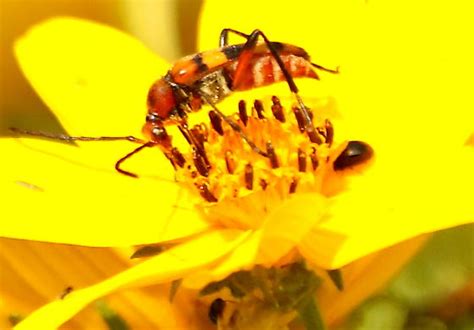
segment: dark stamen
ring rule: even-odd
[[[300,110],[297,106],[293,106],[292,110],[293,110],[298,126],[301,133],[303,133],[305,130],[305,122],[302,114]]]
[[[203,135],[205,143],[206,142],[208,141],[208,137],[209,133],[208,134],[208,129],[205,123],[202,123],[196,126],[199,126],[201,134]]]
[[[224,131],[222,125],[222,120],[217,114],[215,111],[211,110],[210,112],[209,110],[209,116],[211,124],[213,128],[218,134],[222,136],[224,133]]]
[[[245,173],[244,177],[245,179],[245,185],[248,190],[252,190],[253,188],[253,178],[254,174],[253,171],[253,167],[249,162],[245,167]]]
[[[298,168],[299,172],[306,172],[307,162],[307,160],[305,152],[300,149],[298,149]]]
[[[248,120],[248,116],[246,108],[246,104],[244,100],[240,100],[238,105],[239,111],[239,115],[240,119],[244,125],[245,127],[247,124]]]
[[[274,96],[272,96],[272,100],[273,104],[271,108],[274,116],[277,120],[283,123],[286,121],[283,110],[283,108],[278,97]]]
[[[306,121],[302,111],[299,107],[295,106],[292,107],[294,108],[292,108],[296,118],[300,132],[302,133],[306,131],[307,135],[312,143],[320,144],[323,142],[322,141],[319,136],[315,129],[311,125],[307,127],[306,125]],[[306,111],[310,114],[310,109],[306,108],[305,106]],[[312,118],[312,115],[309,115],[309,117]]]
[[[175,147],[171,149],[172,158],[172,162],[182,168],[183,168],[184,165],[186,161],[182,153]]]
[[[227,170],[229,174],[233,174],[235,170],[236,166],[232,151],[228,150],[225,153],[225,158]]]
[[[326,130],[325,137],[325,143],[326,143],[330,146],[332,145],[334,137],[334,128],[331,122],[327,119],[325,121],[325,132]]]
[[[319,161],[317,156],[317,152],[316,148],[313,147],[313,151],[310,156],[311,161],[313,170],[316,170],[319,164]]]
[[[258,100],[255,100],[254,103],[254,109],[256,110],[258,118],[261,119],[265,119],[264,112],[263,104],[262,101]]]
[[[322,144],[322,140],[321,139],[318,135],[318,133],[314,130],[310,130],[312,131],[307,131],[307,134],[309,138],[312,143],[321,144]]]
[[[207,184],[200,184],[198,187],[199,190],[202,197],[208,202],[216,202],[218,201],[216,197],[209,191],[209,188]]]
[[[198,151],[195,148],[193,151],[193,159],[196,170],[203,176],[206,177],[209,175],[209,171],[205,161]]]
[[[296,178],[293,178],[292,182],[290,183],[289,192],[291,194],[295,193],[297,186],[298,182]]]
[[[259,183],[262,189],[262,190],[266,190],[266,189],[268,185],[267,181],[263,179],[260,179]]]
[[[200,125],[195,125],[194,127],[190,129],[190,132],[193,136],[196,142],[197,141],[199,143],[199,147],[202,149],[204,149],[204,143],[206,140],[206,138],[203,133]]]
[[[266,145],[267,147],[267,151],[268,157],[270,160],[271,165],[273,169],[278,168],[279,166],[279,162],[273,146],[271,142],[272,141],[268,141]]]

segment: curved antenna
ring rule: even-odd
[[[309,63],[314,67],[322,71],[325,71],[331,73],[336,74],[340,73],[339,68],[339,66],[334,69],[329,69],[315,63],[311,63],[313,62]]]
[[[135,154],[147,147],[151,147],[157,143],[150,141],[140,146],[117,161],[115,165],[115,169],[120,173],[134,178],[138,178],[138,175],[135,174],[124,170],[120,168],[121,164],[126,160]]]

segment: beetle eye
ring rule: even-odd
[[[360,141],[350,141],[346,147],[333,163],[333,167],[335,171],[343,170],[363,163],[369,160],[373,155],[373,150],[371,146],[364,142]]]
[[[148,113],[146,116],[146,122],[154,122],[158,121],[159,117],[156,114],[152,113]]]

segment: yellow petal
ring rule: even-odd
[[[103,173],[107,165],[102,169],[89,169],[86,161],[81,165],[82,154],[87,153],[87,149],[41,141],[34,142],[23,140],[1,139],[0,144],[6,154],[11,154],[15,162],[7,162],[0,176],[4,198],[0,231],[0,236],[25,239],[93,246],[122,246],[152,243],[177,239],[207,230],[208,224],[194,209],[193,202],[182,188],[173,181],[154,177],[135,179],[128,178],[115,172],[112,167]],[[157,163],[150,160],[150,166]],[[161,158],[160,150],[155,150]]]
[[[42,99],[53,111],[69,134],[86,136],[115,135],[128,135],[139,134],[146,111],[146,95],[151,84],[165,73],[168,65],[131,36],[107,26],[82,19],[64,17],[51,19],[32,28],[15,44],[15,54],[25,75]]]
[[[218,260],[240,244],[249,235],[240,231],[226,230],[220,230],[203,235],[189,242],[182,244],[159,255],[143,262],[119,274],[88,288],[74,291],[62,300],[52,302],[36,311],[18,325],[15,329],[53,329],[59,326],[91,302],[120,288],[135,286],[141,286],[169,282],[184,277],[200,268]],[[214,253],[209,253],[209,249],[214,249]],[[217,245],[219,249],[215,249]]]
[[[245,269],[251,269],[255,264],[261,240],[262,233],[261,230],[256,230],[249,234],[247,238],[240,243],[238,247],[234,249],[219,262],[216,263],[207,268],[200,270],[185,278],[182,283],[183,287],[199,290],[211,282],[221,280],[227,276],[237,271]]]
[[[428,166],[424,166],[425,171],[417,170],[419,166],[414,166],[417,180],[408,180],[402,176],[384,176],[386,180],[378,183],[371,180],[357,183],[355,188],[334,198],[331,204],[327,222],[324,222],[307,236],[300,247],[302,254],[314,261],[319,260],[319,264],[324,267],[336,268],[371,253],[402,241],[422,234],[460,225],[474,221],[474,206],[471,200],[474,177],[472,170],[474,166],[474,153],[467,149],[462,153],[450,155],[449,162],[440,167],[433,165],[432,169]],[[313,243],[318,241],[327,243],[325,251],[319,251],[317,246]],[[389,189],[385,195],[380,193],[385,189]],[[445,171],[450,175],[437,175]],[[388,195],[393,190],[398,194]]]
[[[322,217],[326,210],[327,202],[323,195],[307,193],[308,194],[296,194],[286,201],[281,204],[278,208],[269,214],[262,227],[262,236],[260,246],[258,262],[270,266],[286,255],[292,249],[299,244],[303,237],[322,220]]]
[[[307,234],[317,223],[321,221],[321,217],[325,210],[326,202],[325,198],[320,194],[296,194],[276,208],[273,212],[271,212],[261,228],[252,232],[252,234],[220,262],[208,269],[204,269],[200,272],[188,278],[183,282],[183,286],[195,289],[200,289],[210,282],[221,280],[232,273],[245,269],[250,269],[256,264],[263,265],[269,268],[288,254]]]
[[[440,138],[439,143],[464,141],[472,131],[474,101],[470,96],[469,83],[474,73],[473,49],[463,42],[471,37],[474,27],[468,15],[473,11],[469,3],[462,1],[434,4],[429,1],[419,1],[415,4],[409,1],[313,1],[309,0],[295,1],[288,5],[270,5],[266,2],[245,1],[232,8],[232,15],[222,15],[226,10],[225,5],[215,0],[207,0],[200,18],[199,49],[204,50],[217,48],[219,35],[223,28],[231,28],[248,33],[258,28],[265,32],[270,40],[296,44],[307,50],[314,62],[331,67],[339,66],[341,73],[337,75],[322,74],[321,80],[306,84],[305,79],[296,80],[304,97],[314,97],[323,89],[329,92],[335,99],[349,130],[344,132],[336,126],[336,137],[342,133],[359,139],[376,136],[406,137],[411,142],[421,137],[426,142],[433,142],[429,138],[436,132],[448,138]],[[231,39],[231,43],[243,43],[245,39],[237,37]],[[422,133],[427,131],[432,132],[428,135]],[[440,20],[447,24],[439,24]]]
[[[468,138],[466,141],[465,145],[467,146],[474,147],[474,133],[472,133]]]
[[[9,315],[26,316],[49,301],[67,298],[65,289],[69,287],[73,291],[94,284],[130,267],[135,262],[129,258],[130,251],[115,249],[91,248],[8,239],[0,239],[0,268],[2,272],[0,290],[0,328],[5,329],[12,327],[8,322]],[[142,289],[132,289],[115,293],[102,301],[129,325],[133,328],[148,329],[159,326],[192,329],[201,329],[195,318],[195,293],[182,290],[176,295],[172,305],[169,301],[169,285],[159,285]],[[97,310],[97,306],[93,304],[82,310],[79,314],[64,325],[67,329],[107,329]],[[203,318],[207,317],[203,312]]]
[[[325,285],[321,286],[317,293],[319,306],[327,324],[333,325],[343,319],[351,310],[376,291],[381,289],[393,276],[423,245],[429,237],[429,235],[424,235],[383,250],[348,265],[342,269],[345,287],[343,291],[339,291],[331,282],[329,278],[325,278]]]
[[[120,175],[114,170],[115,162],[137,146],[124,142],[84,143],[79,147],[28,139],[1,139],[2,149],[12,162],[7,162],[7,168],[3,171],[6,200],[5,217],[24,221],[10,221],[0,228],[0,236],[97,246],[144,244],[177,239],[205,230],[208,226],[194,210],[194,202],[186,192],[176,185],[172,168],[158,148],[148,148],[125,164],[125,168],[141,175],[140,182]],[[56,18],[37,25],[15,44],[17,57],[27,77],[45,101],[57,115],[70,134],[99,136],[136,134],[142,126],[147,92],[151,83],[165,72],[167,65],[130,36],[101,24],[70,18]],[[39,223],[36,218],[46,219]],[[25,203],[32,207],[24,208]]]
[[[34,242],[18,240],[0,239],[0,268],[2,273],[0,289],[0,310],[1,320],[7,320],[9,315],[19,315],[24,317],[50,300],[57,299],[65,292],[65,288],[69,287],[76,288],[92,284],[127,268],[131,263],[130,259],[123,255],[121,251],[108,249],[99,249]],[[87,310],[82,313],[80,318],[68,323],[71,328],[82,328],[88,324],[101,324],[100,318],[98,314],[92,310]],[[119,310],[130,306],[119,298],[113,301]],[[2,324],[1,328],[10,328]],[[133,315],[134,311],[130,311],[129,316]]]

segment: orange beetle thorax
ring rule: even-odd
[[[148,109],[148,113],[156,115],[162,120],[165,121],[176,111],[177,104],[173,89],[168,82],[163,79],[160,79],[153,84],[150,89],[148,93],[147,104]]]

